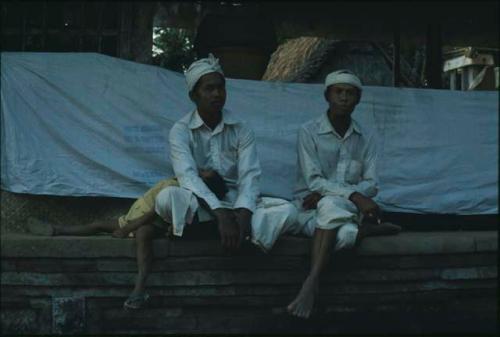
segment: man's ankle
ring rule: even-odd
[[[310,274],[306,279],[306,283],[307,282],[315,287],[317,287],[319,283],[319,275],[314,274]]]

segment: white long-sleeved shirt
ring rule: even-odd
[[[253,132],[242,123],[236,120],[229,110],[223,109],[222,114],[222,120],[212,131],[203,121],[196,110],[189,113],[173,125],[169,135],[170,154],[174,172],[179,181],[180,186],[191,191],[197,196],[205,200],[211,209],[224,208],[246,208],[254,213],[259,193],[259,182],[261,171],[256,149]],[[211,169],[217,171],[223,178],[229,190],[224,199],[219,201],[199,176],[198,169]]]
[[[358,192],[368,197],[374,197],[378,191],[378,185],[376,173],[376,148],[374,142],[365,137],[359,125],[353,119],[343,138],[335,131],[328,118],[327,113],[323,113],[322,116],[306,123],[300,128],[298,136],[298,171],[297,182],[294,194],[297,199],[301,199],[312,192],[319,192],[322,196],[329,195],[339,196],[347,199],[354,192]]]

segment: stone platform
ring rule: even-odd
[[[1,242],[1,321],[3,334],[107,334],[228,333],[333,334],[337,333],[392,334],[424,334],[449,333],[472,334],[497,333],[497,269],[498,231],[455,231],[451,232],[403,232],[396,236],[366,238],[354,255],[334,256],[329,272],[323,277],[317,310],[311,319],[303,320],[288,316],[284,309],[298,291],[308,271],[310,244],[309,238],[283,237],[268,256],[247,248],[237,256],[226,256],[218,241],[155,240],[155,258],[153,272],[148,281],[148,290],[152,297],[146,308],[133,312],[124,311],[121,305],[133,287],[136,272],[134,239],[117,239],[104,235],[85,237],[37,237],[25,234],[4,233]]]

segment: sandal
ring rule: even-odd
[[[149,299],[150,298],[149,294],[145,293],[140,293],[142,294],[130,295],[124,303],[124,308],[125,310],[129,309],[134,310],[141,309]]]

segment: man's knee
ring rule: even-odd
[[[357,225],[349,223],[340,227],[337,233],[337,238],[335,248],[335,250],[350,249],[355,246],[356,240],[358,233],[358,229]]]
[[[171,204],[172,201],[175,196],[175,194],[179,193],[180,190],[183,190],[179,187],[173,186],[168,186],[161,190],[157,195],[155,199],[155,208],[162,208]]]
[[[294,224],[297,222],[298,216],[298,211],[296,207],[292,204],[290,203],[286,203],[288,204],[281,206],[283,207],[283,211],[286,216],[286,222],[290,224]]]
[[[321,198],[317,205],[317,208],[318,212],[331,212],[332,210],[343,209],[352,209],[353,205],[355,207],[353,203],[347,199],[339,196],[332,196],[328,195]]]
[[[290,203],[286,203],[288,204],[281,205],[278,209],[280,213],[280,218],[283,221],[278,225],[281,227],[280,234],[298,232],[299,228],[298,227],[298,211],[296,207]]]
[[[287,202],[277,206],[269,208],[258,208],[252,219],[252,225],[255,230],[262,230],[258,227],[266,227],[273,226],[278,232],[282,233],[286,232],[291,231],[297,226],[298,216],[298,211],[296,207],[291,203]]]
[[[188,191],[179,187],[173,186],[168,186],[161,190],[157,195],[155,199],[155,212],[159,215],[165,220],[170,219],[172,209],[175,207],[173,205],[176,201],[177,203],[185,198],[185,193],[189,193]]]

